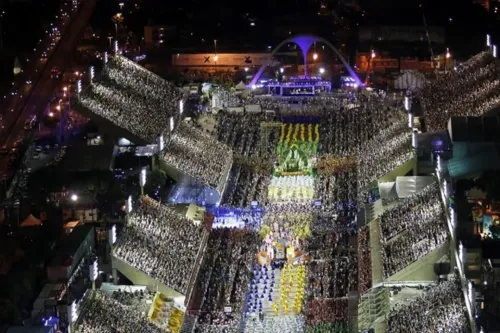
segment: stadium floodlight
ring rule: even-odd
[[[487,34],[486,37],[486,43],[487,47],[490,47],[491,45],[491,38],[489,34]]]
[[[142,188],[144,187],[146,183],[147,177],[146,169],[142,169],[140,173],[140,187]]]
[[[107,64],[108,60],[108,52],[106,51],[105,50],[103,58],[104,62],[104,64]]]
[[[92,82],[94,78],[94,66],[90,66],[89,71],[89,79],[91,83],[92,83]]]
[[[181,100],[179,102],[179,110],[180,114],[182,114],[184,110],[184,102],[185,101]]]
[[[72,304],[71,304],[69,316],[68,321],[71,323],[75,323],[78,318],[78,307],[77,300],[74,300]]]
[[[112,225],[112,226],[109,230],[108,241],[109,239],[110,245],[111,245],[115,244],[117,239],[116,226],[117,225]]]
[[[162,133],[158,139],[158,148],[160,152],[164,149],[164,137]]]
[[[82,90],[82,83],[80,79],[78,80],[77,81],[77,93],[80,94]]]
[[[404,101],[404,106],[407,111],[411,110],[410,109],[410,101],[408,96],[405,96]]]
[[[130,196],[127,198],[126,207],[126,211],[127,213],[131,213],[132,211],[132,196]]]
[[[115,40],[114,43],[114,50],[115,54],[118,54],[118,49],[119,51],[118,46],[118,40]]]
[[[495,57],[496,59],[497,55],[497,46],[495,45],[493,45],[493,57]]]
[[[469,300],[471,305],[474,304],[474,300],[473,285],[472,281],[469,280],[468,285],[468,292]]]
[[[324,74],[325,73],[325,69],[324,68],[320,68],[319,71],[320,74]]]
[[[175,122],[174,117],[170,117],[170,131],[172,132],[174,130]]]
[[[93,263],[89,265],[89,271],[90,281],[94,282],[97,279],[98,275],[98,263],[97,258]]]
[[[460,242],[459,245],[459,258],[462,264],[464,261],[464,250],[462,242]]]

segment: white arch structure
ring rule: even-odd
[[[362,84],[360,80],[354,71],[337,48],[332,45],[329,41],[321,37],[313,35],[296,35],[288,38],[283,41],[274,48],[271,54],[275,55],[278,50],[284,45],[291,42],[299,46],[303,54],[304,62],[304,75],[307,76],[307,55],[312,45],[316,42],[320,42],[326,44],[329,48],[335,52],[351,75],[357,82],[358,84]],[[252,79],[250,86],[255,85],[265,69],[268,64],[263,64],[259,69],[255,75]]]

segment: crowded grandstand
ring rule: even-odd
[[[358,294],[367,295],[375,289],[374,266],[382,266],[382,282],[446,244],[450,237],[438,181],[406,198],[396,198],[387,205],[376,190],[382,178],[415,158],[414,131],[408,125],[408,115],[401,102],[388,99],[384,93],[305,97],[240,97],[218,86],[213,91],[224,107],[208,117],[217,124],[213,130],[202,128],[209,122],[177,120],[178,104],[183,95],[176,88],[121,56],[111,58],[100,75],[78,98],[79,104],[147,142],[153,142],[165,132],[173,116],[176,123],[163,151],[159,152],[159,161],[178,172],[218,191],[221,196],[215,207],[207,207],[206,216],[214,217],[217,225],[210,232],[204,222],[198,224],[158,201],[142,196],[127,215],[127,223],[113,248],[114,257],[186,297],[181,322],[192,332],[204,333],[243,332],[281,333],[285,332],[348,333],[356,326]],[[496,105],[496,63],[488,53],[480,53],[448,76],[454,80],[428,84],[420,93],[428,129],[442,129],[451,115],[482,114]],[[469,332],[470,322],[463,305],[465,301],[458,278],[452,276],[428,290],[419,298],[403,306],[387,308],[387,332]],[[85,300],[76,328],[81,333],[121,331],[128,332],[156,332],[157,327],[140,314],[129,314],[129,308],[108,295],[94,293]],[[378,229],[373,233],[373,215],[363,222],[357,219],[376,201],[383,210],[376,218]],[[470,104],[457,95],[461,88],[478,98]],[[257,104],[260,111],[246,112],[227,109]],[[380,251],[374,250],[373,243],[380,243]]]

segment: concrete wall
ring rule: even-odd
[[[135,285],[141,285],[146,286],[149,290],[154,292],[158,291],[162,293],[168,297],[172,297],[185,296],[180,293],[153,279],[143,272],[138,270],[112,255],[112,266],[113,270],[117,270],[126,277]]]

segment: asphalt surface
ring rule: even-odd
[[[76,17],[70,22],[51,56],[47,59],[47,63],[38,81],[32,83],[34,86],[32,91],[27,100],[22,106],[15,105],[21,108],[21,112],[12,112],[20,115],[15,119],[4,119],[4,125],[5,129],[9,128],[10,130],[0,134],[0,142],[6,143],[7,148],[11,148],[16,140],[21,137],[28,136],[24,129],[25,122],[30,116],[35,115],[40,118],[43,114],[53,94],[54,89],[58,86],[59,82],[51,79],[51,70],[53,67],[66,68],[70,64],[73,53],[77,45],[84,30],[87,26],[91,15],[95,7],[96,0],[88,0],[83,3]],[[7,170],[7,158],[0,159],[0,169],[4,174]],[[13,103],[18,104],[19,100]]]

